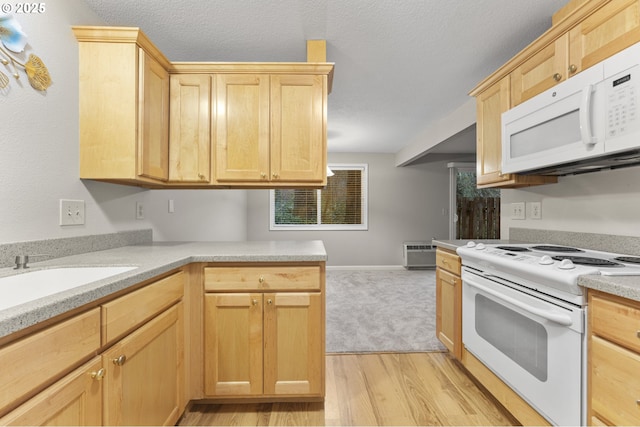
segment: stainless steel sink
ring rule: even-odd
[[[137,266],[99,266],[97,267],[63,267],[35,270],[0,278],[0,310],[5,309],[80,286],[133,270]]]

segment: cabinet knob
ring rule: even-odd
[[[123,354],[116,358],[112,359],[113,364],[117,366],[122,366],[126,361],[126,355]]]
[[[263,180],[264,179],[267,177],[266,173],[262,172],[261,171],[260,176]]]
[[[575,64],[571,64],[568,69],[570,73],[574,74],[577,70],[577,66]]]
[[[272,175],[274,179],[278,179],[279,178],[279,174],[277,173],[273,173]]]
[[[556,73],[553,75],[553,79],[557,82],[558,82],[562,79],[562,75],[560,73]]]
[[[258,300],[257,299],[254,299],[253,298],[252,303],[254,306],[258,304]]]
[[[272,305],[273,303],[272,299],[268,299],[267,301],[268,305]]]
[[[260,284],[264,283],[265,279],[264,280],[264,276],[260,276],[258,280]]]
[[[198,174],[199,179],[201,180],[205,180],[205,176],[202,174]]]
[[[640,337],[640,330],[637,330],[636,333],[636,335],[639,339]]]
[[[104,377],[105,373],[105,369],[103,368],[101,368],[97,371],[93,371],[90,375],[92,379],[100,380]]]

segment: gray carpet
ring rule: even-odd
[[[436,307],[435,302],[435,270],[328,270],[326,280],[326,353],[365,352],[404,352],[441,351],[445,349],[435,336]]]

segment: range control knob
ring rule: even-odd
[[[540,258],[539,263],[539,264],[544,265],[550,265],[554,263],[553,259],[548,255],[544,255]]]
[[[478,250],[484,250],[486,248],[485,244],[481,243],[477,243],[475,249]]]
[[[471,248],[475,247],[476,246],[475,242],[471,241],[469,241],[468,243],[467,241],[466,247]]]
[[[563,259],[560,263],[558,267],[559,269],[568,270],[573,269],[576,267],[570,259]]]

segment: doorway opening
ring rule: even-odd
[[[449,163],[450,179],[449,239],[500,239],[500,190],[492,188],[480,189],[476,188],[476,167],[474,163]]]

